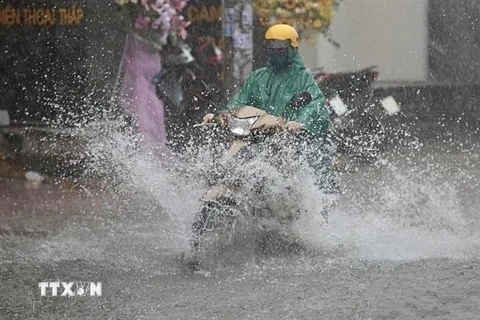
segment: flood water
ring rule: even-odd
[[[478,319],[480,314],[480,199],[478,195],[480,175],[478,136],[464,133],[420,139],[414,147],[406,146],[387,152],[381,164],[353,168],[339,176],[342,193],[335,208],[331,210],[327,224],[311,216],[300,220],[295,228],[296,235],[304,241],[305,248],[295,252],[260,252],[249,242],[239,242],[209,257],[202,272],[190,273],[186,261],[189,250],[189,228],[203,188],[202,183],[187,173],[169,169],[156,162],[154,153],[127,153],[128,145],[121,139],[110,145],[110,158],[124,176],[106,182],[101,179],[50,181],[37,187],[22,180],[5,179],[0,185],[0,227],[13,233],[0,235],[0,319]],[[42,281],[102,282],[102,297],[42,297],[38,285]],[[305,199],[309,207],[319,206],[322,199],[313,196]],[[32,232],[20,234],[19,230]]]

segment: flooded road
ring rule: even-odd
[[[296,230],[305,243],[305,250],[294,253],[276,252],[267,254],[257,251],[251,243],[240,243],[211,258],[200,273],[193,274],[187,269],[185,261],[189,246],[189,228],[201,189],[196,181],[184,181],[175,173],[165,171],[144,157],[123,166],[128,187],[95,181],[48,183],[36,187],[22,180],[4,179],[0,186],[0,226],[3,232],[0,238],[0,319],[473,319],[480,317],[480,199],[478,195],[480,176],[480,151],[474,138],[454,137],[447,143],[433,139],[422,141],[417,148],[403,148],[387,154],[380,165],[361,167],[339,175],[343,192],[330,215],[328,224],[315,224],[308,220],[301,222]],[[42,297],[38,284],[45,281],[102,282],[102,296]]]

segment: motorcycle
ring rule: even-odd
[[[387,129],[385,124],[390,116],[400,113],[400,108],[394,98],[390,96],[380,99],[373,94],[372,83],[378,78],[378,73],[373,66],[358,71],[341,73],[327,73],[320,70],[313,70],[314,77],[318,85],[326,97],[327,105],[331,113],[331,124],[329,132],[329,139],[337,146],[339,154],[347,158],[347,161],[370,162],[377,160],[387,144]]]
[[[226,135],[227,144],[225,158],[228,165],[212,174],[209,182],[210,187],[200,200],[202,205],[192,224],[192,237],[193,257],[191,261],[191,266],[194,271],[199,269],[199,260],[200,248],[207,235],[229,237],[241,225],[258,226],[262,232],[275,229],[279,230],[299,218],[300,209],[271,210],[264,205],[269,202],[261,198],[265,196],[264,190],[268,182],[263,178],[253,183],[251,188],[247,187],[248,183],[244,177],[231,174],[233,170],[247,166],[260,151],[267,150],[265,158],[274,166],[286,166],[279,171],[286,175],[294,174],[295,166],[286,154],[290,152],[291,148],[285,148],[281,142],[291,145],[292,140],[304,139],[301,134],[289,134],[286,130],[286,120],[282,117],[277,117],[257,108],[250,106],[235,107],[230,113],[222,112],[217,113],[213,120],[213,124],[203,124],[198,126],[213,125]],[[307,92],[302,92],[293,96],[288,107],[297,108],[303,107],[312,101],[312,96]],[[290,195],[295,192],[290,187],[286,187]]]
[[[208,59],[205,61],[197,61],[193,55],[192,50],[188,44],[182,42],[174,46],[172,46],[162,52],[162,72],[157,74],[152,81],[156,87],[158,97],[164,102],[167,133],[167,140],[170,146],[177,149],[188,144],[191,139],[189,135],[193,119],[197,119],[202,115],[209,112],[214,109],[218,103],[218,97],[221,96],[213,83],[215,80],[210,69],[211,56],[199,55],[203,59]],[[215,47],[214,54],[219,55],[218,48]]]

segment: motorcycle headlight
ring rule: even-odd
[[[229,127],[230,131],[233,135],[241,137],[245,137],[249,135],[250,134],[250,130],[253,125],[258,119],[260,117],[254,117],[241,119],[233,117],[229,117]]]

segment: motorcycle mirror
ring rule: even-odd
[[[303,107],[307,105],[312,101],[312,97],[310,93],[306,91],[304,91],[302,92],[296,93],[292,98],[289,103],[289,106],[295,108],[299,108]]]

